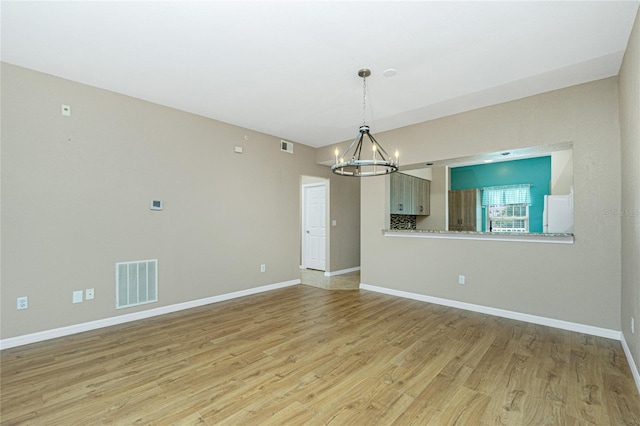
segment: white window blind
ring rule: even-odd
[[[508,205],[490,205],[486,207],[487,213],[486,217],[487,219],[486,228],[491,232],[529,232],[529,206],[526,204],[510,204]]]
[[[491,206],[507,205],[516,204],[523,204],[530,205],[531,203],[530,184],[523,184],[519,185],[499,186],[482,188],[482,207]]]

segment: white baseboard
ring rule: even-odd
[[[440,298],[402,291],[369,285],[361,283],[360,288],[362,289],[415,300],[472,311],[537,324],[566,330],[573,331],[620,341],[622,333],[619,331],[592,326],[560,320],[495,308],[447,299]]]
[[[39,332],[5,339],[0,340],[0,350],[11,348],[69,335],[134,321],[201,306],[273,290],[290,286],[300,284],[300,279],[267,285],[249,289],[182,303],[170,305],[138,312],[98,320]]]
[[[359,266],[357,267],[334,271],[330,271],[332,272],[326,271],[323,276],[330,277],[345,274],[352,272],[360,271],[361,268]]]
[[[637,368],[630,350],[626,341],[623,333],[621,333],[621,343],[624,351],[638,390],[640,394],[640,374]]]

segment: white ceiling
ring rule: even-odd
[[[317,147],[353,138],[362,120],[362,79],[357,76],[359,68],[369,68],[366,120],[374,133],[602,78],[617,75],[640,1],[537,2],[533,1],[473,2],[328,1],[102,2],[13,2],[1,1],[1,57],[3,61]],[[392,68],[398,71],[394,77],[383,77],[383,71]]]

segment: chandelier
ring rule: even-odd
[[[365,121],[366,97],[366,78],[371,75],[370,69],[362,69],[358,71],[358,76],[363,79],[363,123],[360,127],[357,135],[345,152],[343,156],[339,157],[339,151],[336,147],[335,154],[335,163],[331,168],[333,173],[344,176],[363,177],[381,175],[392,173],[398,171],[398,151],[395,152],[395,158],[391,158],[370,132],[370,128]],[[370,140],[372,153],[370,159],[363,158],[363,141],[365,141],[365,135]]]

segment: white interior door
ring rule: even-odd
[[[326,184],[304,185],[304,210],[303,233],[303,249],[304,267],[325,271],[326,243]]]

